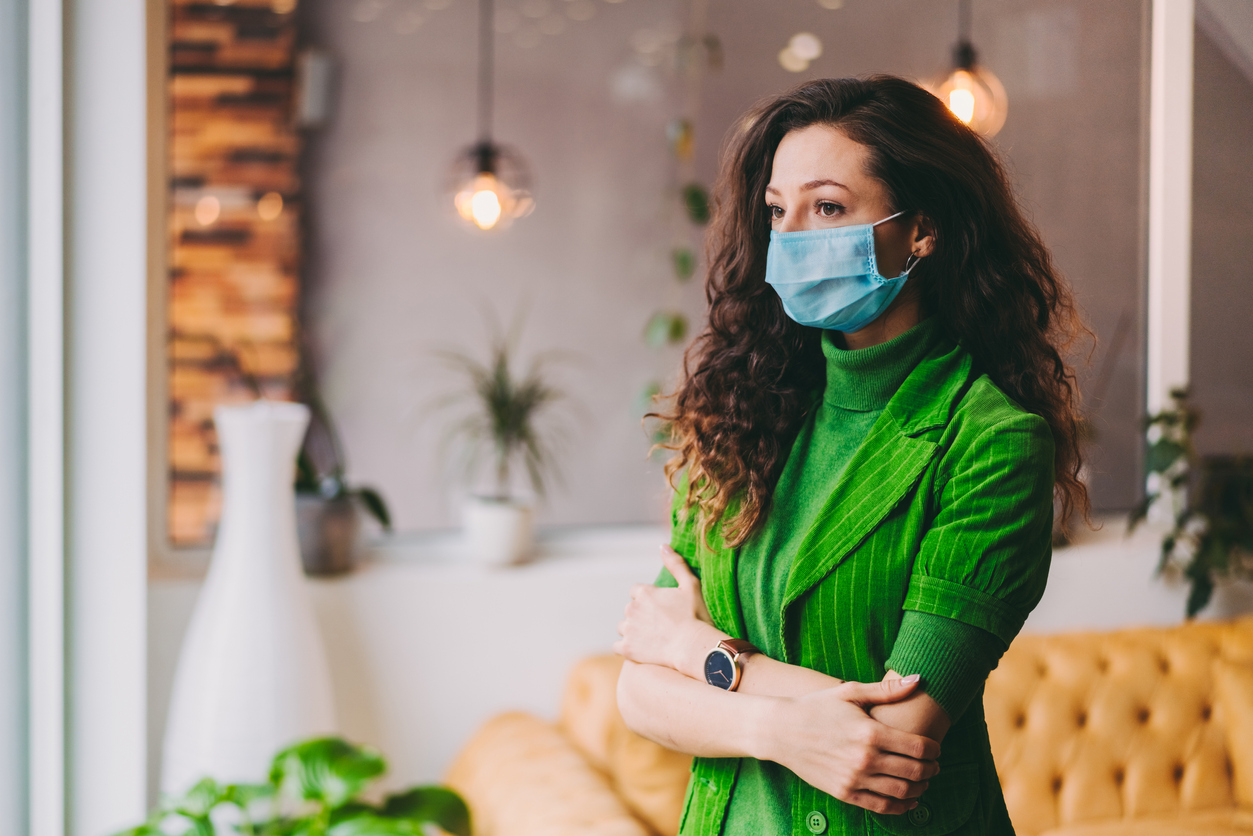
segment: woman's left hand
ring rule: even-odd
[[[668,546],[661,546],[662,561],[678,583],[678,587],[660,587],[639,583],[632,587],[624,618],[618,625],[618,632],[622,638],[613,645],[614,652],[634,662],[670,667],[695,678],[703,678],[703,672],[690,670],[708,650],[726,636],[715,628],[702,596],[700,583],[681,556]]]

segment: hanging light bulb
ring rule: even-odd
[[[463,150],[454,161],[450,169],[447,189],[459,217],[468,224],[480,230],[504,229],[514,220],[530,213],[534,209],[529,168],[522,156],[513,149],[495,142],[491,137],[494,19],[493,0],[480,0],[480,57],[478,103],[479,111],[479,141]]]
[[[507,226],[512,220],[529,214],[535,206],[530,194],[530,178],[524,160],[512,148],[485,141],[466,149],[453,164],[450,174],[449,189],[458,215],[465,221],[484,231]]]
[[[995,135],[1003,126],[1007,115],[1008,101],[1004,87],[994,74],[979,64],[976,51],[970,39],[970,0],[959,0],[959,38],[954,50],[954,68],[943,80],[932,86],[932,92],[945,103],[957,118],[977,132],[988,137]]]

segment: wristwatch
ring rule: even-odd
[[[730,691],[735,691],[740,683],[742,672],[740,657],[760,651],[748,641],[735,639],[724,639],[707,655],[704,665],[705,678],[708,684]]]

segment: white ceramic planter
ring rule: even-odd
[[[510,499],[471,497],[466,501],[463,511],[463,522],[467,548],[471,559],[489,566],[503,566],[523,562],[531,555],[533,548],[533,509],[529,503]]]
[[[297,540],[293,483],[295,457],[308,422],[308,409],[300,404],[260,401],[248,405],[216,408],[215,419],[222,456],[223,510],[212,561],[186,635],[174,679],[164,745],[161,787],[166,792],[182,792],[205,775],[225,783],[265,781],[271,759],[280,748],[299,739],[335,732],[335,722],[329,669],[303,575]]]

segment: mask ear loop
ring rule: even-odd
[[[906,214],[908,210],[902,210],[879,221],[871,224],[872,228]]]
[[[908,276],[913,268],[918,264],[921,258],[915,254],[911,253],[907,260],[905,269],[902,275]],[[912,262],[909,260],[912,259]]]

